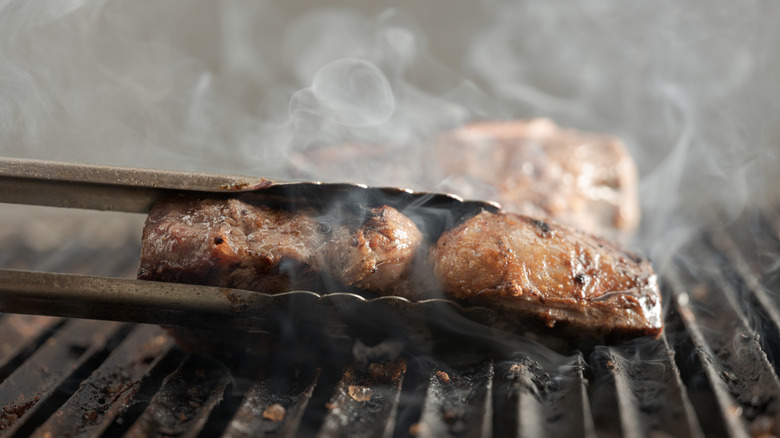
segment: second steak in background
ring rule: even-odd
[[[635,163],[622,142],[614,136],[562,128],[547,119],[525,120],[476,122],[438,134],[422,144],[376,145],[358,142],[311,146],[291,157],[291,172],[297,179],[331,181],[336,174],[341,182],[348,181],[365,183],[370,185],[407,187],[415,190],[452,193],[467,199],[500,201],[506,211],[552,220],[612,239],[621,239],[635,231],[640,217],[637,189],[638,178]]]

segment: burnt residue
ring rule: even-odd
[[[521,355],[513,360],[502,362],[496,365],[496,387],[494,401],[495,414],[493,418],[494,432],[497,436],[592,436],[594,432],[591,418],[586,409],[589,401],[583,392],[587,382],[583,376],[584,360],[578,355],[557,366],[542,366],[533,356]]]
[[[98,434],[106,430],[110,423],[128,408],[146,375],[168,349],[173,346],[173,342],[160,327],[142,325],[135,328],[128,336],[89,377],[82,381],[75,393],[38,430],[39,433],[55,436],[69,436],[89,433]]]
[[[5,431],[15,424],[28,410],[38,402],[40,398],[38,395],[28,400],[24,400],[20,402],[14,402],[2,407],[0,410],[1,415],[0,419],[0,431]]]
[[[250,182],[248,181],[236,181],[229,184],[225,184],[218,187],[223,190],[245,191],[249,191],[262,190],[267,188],[273,185],[273,181],[264,178],[260,178],[259,182],[255,181]]]
[[[228,438],[254,436],[296,436],[302,416],[317,385],[320,373],[320,369],[302,368],[293,366],[277,372],[271,368],[265,368],[256,378],[243,397],[238,408],[224,432],[221,436]]]
[[[67,323],[54,335],[47,340],[35,353],[0,384],[0,406],[5,407],[9,415],[3,418],[3,426],[10,436],[16,433],[25,434],[31,432],[30,428],[40,419],[36,417],[37,411],[46,416],[53,405],[62,401],[58,399],[60,394],[69,392],[67,385],[69,377],[80,375],[80,369],[91,365],[92,361],[101,359],[116,337],[121,337],[128,326],[115,322],[74,320]],[[82,351],[82,355],[75,355],[73,351]],[[48,403],[50,399],[55,401]]]
[[[226,288],[221,288],[220,292],[231,304],[231,309],[235,312],[240,312],[245,311],[249,308],[250,304],[253,300],[249,296],[249,292],[245,291]]]
[[[400,397],[401,388],[406,370],[405,362],[401,361],[392,363],[375,364],[364,367],[349,366],[344,369],[342,376],[335,389],[335,393],[326,405],[327,411],[320,432],[325,436],[373,436],[382,435],[393,430]]]
[[[129,429],[125,436],[131,437],[154,436],[177,436],[187,433],[194,436],[203,428],[209,415],[216,405],[221,401],[230,382],[230,376],[226,369],[217,362],[198,356],[190,356],[180,365],[178,369],[164,380],[161,387],[142,414]]]
[[[542,220],[536,219],[530,219],[530,223],[537,228],[537,234],[541,237],[545,238],[553,236],[553,231],[548,223]]]
[[[492,430],[492,414],[491,410],[494,369],[491,362],[476,367],[433,370],[430,375],[420,418],[418,424],[412,425],[419,436],[424,437],[453,436],[483,436]]]
[[[682,377],[695,396],[694,401],[699,397],[713,400],[708,404],[695,402],[696,411],[705,412],[715,410],[727,430],[740,430],[746,423],[750,429],[764,429],[767,417],[776,418],[780,415],[780,385],[775,370],[762,346],[758,330],[749,320],[740,304],[745,298],[739,296],[749,291],[744,288],[744,280],[734,274],[731,260],[713,251],[707,240],[696,240],[684,249],[687,255],[694,254],[703,266],[688,264],[677,270],[672,285],[676,298],[670,318],[684,331],[677,336],[678,361]],[[773,434],[780,432],[780,424],[771,424]]]

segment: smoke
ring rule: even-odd
[[[422,146],[430,135],[469,120],[545,116],[567,126],[616,134],[626,141],[641,170],[645,233],[655,236],[676,225],[713,221],[715,209],[734,217],[747,202],[772,195],[767,189],[777,180],[775,147],[780,136],[774,122],[778,113],[778,31],[774,24],[780,7],[769,1],[699,5],[694,2],[664,2],[652,5],[609,1],[559,4],[540,1],[514,2],[488,1],[466,5],[400,3],[397,8],[380,5],[317,9],[298,1],[282,6],[267,2],[169,2],[164,5],[141,2],[26,2],[9,0],[0,4],[0,60],[0,138],[2,155],[97,163],[257,174],[277,178],[291,178],[290,157],[325,145],[352,142],[392,148],[416,161],[430,160]],[[372,184],[373,162],[362,172],[359,166],[316,176],[323,180],[356,179]]]
[[[766,0],[707,3],[669,0],[648,4],[610,0],[579,2],[524,1],[356,3],[336,8],[323,8],[302,2],[197,1],[46,1],[0,0],[0,156],[256,175],[291,180],[303,174],[317,180],[391,184],[400,180],[427,188],[443,181],[432,181],[430,136],[471,120],[549,117],[568,127],[615,134],[625,141],[641,172],[642,227],[634,245],[661,262],[692,232],[737,217],[747,204],[777,202],[780,89],[780,4]],[[336,168],[311,164],[326,157],[328,145],[355,144],[354,157]],[[373,154],[381,146],[392,154]]]

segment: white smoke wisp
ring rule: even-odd
[[[773,123],[777,120],[780,77],[774,73],[780,66],[780,36],[774,22],[780,15],[778,5],[761,0],[737,4],[722,3],[702,5],[687,1],[646,4],[607,1],[555,3],[532,1],[516,3],[495,2],[494,25],[476,37],[470,47],[468,64],[472,72],[516,114],[552,117],[563,124],[590,130],[615,133],[626,141],[642,175],[640,194],[643,210],[642,243],[657,259],[673,252],[682,235],[735,218],[747,204],[766,202],[773,197],[771,187],[780,181],[776,153],[780,131]]]
[[[686,0],[646,4],[608,0],[589,2],[505,1],[489,0],[454,5],[447,1],[383,3],[345,2],[340,7],[323,8],[304,1],[277,2],[217,1],[41,1],[5,0],[0,7],[0,156],[257,175],[290,180],[302,175],[318,180],[394,184],[393,165],[406,173],[402,181],[428,188],[442,182],[431,180],[430,136],[471,120],[550,117],[563,126],[615,134],[626,142],[640,169],[643,224],[637,244],[657,258],[689,231],[737,216],[746,204],[777,200],[780,97],[780,6],[768,0],[700,4]],[[354,158],[334,168],[305,167],[330,145],[355,144]],[[391,154],[371,154],[379,146]]]

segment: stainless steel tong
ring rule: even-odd
[[[7,158],[0,158],[0,202],[7,203],[141,213],[147,213],[158,200],[172,196],[237,197],[260,202],[274,202],[292,206],[302,203],[308,205],[327,205],[335,200],[390,205],[427,223],[435,223],[443,217],[451,218],[482,209],[497,210],[501,207],[493,202],[466,201],[455,195],[417,192],[405,189],[388,187],[377,188],[358,184],[338,184],[274,181],[263,178],[56,162]],[[309,292],[293,292],[275,295],[239,290],[113,278],[0,269],[0,312],[117,320],[168,325],[211,326],[229,324],[233,327],[250,330],[261,330],[263,321],[278,300],[285,307],[295,302],[318,300],[322,296]],[[334,294],[328,302],[361,302],[366,300],[354,294]],[[438,223],[427,231],[433,233],[447,224]],[[407,301],[399,298],[391,301]]]

